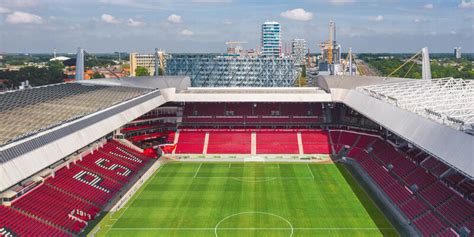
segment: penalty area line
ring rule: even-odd
[[[311,169],[308,164],[306,164],[308,169],[310,173],[312,178],[314,179],[315,177]]]
[[[194,178],[196,178],[201,167],[203,163],[200,163],[199,167],[198,168],[195,173]]]

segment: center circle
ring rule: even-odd
[[[219,227],[226,221],[233,218],[248,215],[252,215],[251,218],[253,218],[257,215],[264,215],[273,217],[278,219],[281,220],[279,221],[284,223],[289,226],[286,228],[276,227],[272,227],[262,228],[260,229],[274,230],[289,230],[291,231],[289,237],[292,237],[294,232],[294,228],[290,222],[286,219],[283,217],[273,213],[265,212],[241,212],[239,213],[233,214],[228,216],[224,218],[218,222],[214,229],[215,237],[219,237],[218,232]],[[239,228],[238,227],[234,228],[225,227],[221,227],[221,229],[239,230],[239,229],[246,230],[258,229],[260,228],[247,228],[243,227]]]

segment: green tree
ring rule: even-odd
[[[158,75],[161,76],[165,75],[164,74],[164,71],[162,67],[159,67],[158,71]]]
[[[138,66],[135,71],[136,76],[150,76],[149,72],[148,71],[145,67]]]
[[[102,73],[96,72],[95,71],[91,78],[92,79],[105,78],[105,77]]]

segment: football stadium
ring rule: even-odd
[[[0,236],[286,236],[474,236],[474,164],[474,85],[472,81],[452,78],[419,80],[362,76],[320,76],[313,87],[194,87],[189,76],[130,77],[126,78],[84,80],[0,93],[0,191],[2,203],[0,207]]]

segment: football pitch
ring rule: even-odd
[[[233,237],[242,236],[249,237],[346,236],[398,236],[397,232],[378,209],[373,202],[351,177],[344,167],[334,164],[280,163],[207,163],[171,162],[164,165],[146,182],[120,211],[109,214],[102,219],[96,236],[152,236]]]

